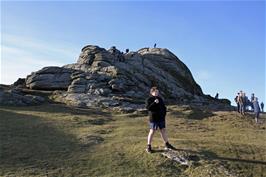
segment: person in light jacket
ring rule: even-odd
[[[254,111],[255,117],[255,122],[258,123],[259,116],[260,112],[260,108],[259,104],[258,99],[256,96],[253,102]]]

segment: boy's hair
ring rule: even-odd
[[[158,90],[157,87],[156,88],[155,86],[150,89],[150,94],[155,91]]]

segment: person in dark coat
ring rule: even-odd
[[[251,95],[250,103],[251,101],[250,107],[251,105],[251,110],[254,111],[254,108],[253,103],[255,99],[255,94],[253,92]]]
[[[243,101],[244,111],[244,115],[247,110],[247,108],[249,100],[247,96],[246,97],[246,93],[243,93]]]
[[[261,112],[264,112],[264,103],[262,101],[260,105],[261,107]]]
[[[152,148],[151,145],[153,136],[156,130],[159,128],[161,136],[162,137],[165,144],[165,149],[175,149],[168,141],[168,140],[165,123],[166,109],[166,107],[163,100],[159,95],[159,90],[156,88],[158,87],[152,87],[150,90],[150,97],[146,99],[146,109],[148,110],[149,114],[149,126],[150,130],[148,136],[148,144],[146,150],[149,154],[150,153],[152,152]]]
[[[216,92],[215,99],[218,99],[219,98],[219,94],[217,93]]]
[[[240,112],[240,106],[239,101],[240,93],[237,93],[237,96],[235,97],[235,101],[237,105],[237,110],[239,114]]]

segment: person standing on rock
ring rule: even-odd
[[[159,128],[161,136],[165,144],[165,149],[175,149],[168,141],[165,122],[166,111],[166,107],[163,100],[162,99],[159,95],[159,90],[156,88],[158,87],[152,87],[150,90],[150,96],[147,100],[146,98],[146,109],[148,110],[149,114],[149,126],[150,130],[148,136],[148,141],[146,150],[148,153],[152,153],[152,149],[151,142],[152,144],[152,139],[156,130]]]
[[[258,122],[260,112],[260,108],[259,104],[258,99],[259,98],[255,97],[253,103],[254,110],[255,116],[255,120],[257,124]]]

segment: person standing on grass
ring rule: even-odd
[[[255,94],[253,92],[251,95],[251,100],[250,98],[251,105],[250,103],[251,107],[251,110],[254,111],[254,108],[253,103],[255,99]]]
[[[239,95],[237,100],[239,104],[240,112],[242,115],[245,115],[244,100],[244,96],[242,91],[240,91],[240,95]]]
[[[255,122],[258,123],[259,116],[260,112],[260,108],[259,104],[258,99],[256,96],[253,102],[254,111],[255,115]]]
[[[146,109],[148,110],[149,114],[149,128],[150,128],[148,136],[148,141],[146,150],[148,153],[152,153],[152,149],[151,142],[152,144],[152,139],[156,130],[159,128],[161,136],[165,144],[165,149],[175,149],[168,141],[165,122],[166,111],[166,107],[163,100],[159,95],[159,89],[158,91],[157,87],[152,87],[150,90],[150,96],[147,100],[146,98]]]
[[[247,110],[248,102],[249,101],[247,95],[246,97],[246,93],[243,93],[243,98],[244,110],[244,114]]]
[[[240,113],[240,105],[238,101],[238,99],[240,95],[240,93],[237,93],[237,95],[234,100],[235,100],[235,101],[237,105],[237,112]]]

